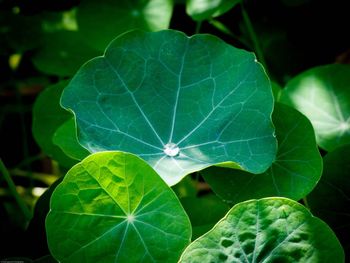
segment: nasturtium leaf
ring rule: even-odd
[[[228,11],[236,5],[242,1],[243,0],[187,0],[186,3],[186,10],[187,14],[197,21],[200,21],[208,19],[212,17],[216,17],[221,15]]]
[[[333,64],[331,65],[321,66],[305,71],[292,79],[287,84],[281,95],[280,101],[294,107],[307,116],[311,121],[315,130],[317,142],[325,150],[330,151],[342,145],[350,143],[350,91],[349,87],[350,79],[350,65]]]
[[[350,145],[346,145],[335,150],[327,154],[324,158],[324,171],[320,181],[315,188],[307,198],[308,204],[314,214],[322,219],[330,225],[335,232],[342,243],[346,251],[350,251],[350,170]]]
[[[207,194],[203,196],[197,196],[185,197],[180,199],[181,203],[189,217],[192,227],[192,241],[208,231],[227,213],[230,207],[217,197],[213,194]]]
[[[88,60],[102,53],[94,49],[84,42],[79,33],[75,31],[60,31],[58,32],[48,33],[44,34],[41,48],[37,50],[32,59],[35,66],[41,71],[50,74],[60,76],[70,76],[74,75],[81,65]]]
[[[84,159],[85,157],[89,155],[89,152],[79,144],[77,137],[76,131],[76,127],[74,118],[71,118],[62,124],[56,131],[53,136],[53,143],[59,147],[65,154],[73,159],[80,160]]]
[[[246,263],[250,262],[263,263],[277,262],[290,263],[323,263],[344,262],[344,252],[339,242],[334,234],[327,224],[315,217],[303,206],[296,202],[289,199],[273,197],[257,200],[252,200],[240,203],[233,207],[222,220],[217,223],[212,230],[207,233],[196,240],[188,246],[181,257],[180,262],[200,263],[205,262],[242,262]]]
[[[149,31],[156,31],[168,28],[172,14],[173,8],[173,0],[147,0],[143,1],[129,0],[106,0],[102,1],[98,0],[81,0],[77,10],[77,19],[79,29],[85,37],[89,44],[98,49],[103,51],[110,41],[120,34],[133,29],[141,29]]]
[[[62,94],[61,106],[74,112],[77,122],[79,142],[91,152],[107,150],[119,150],[136,154],[149,163],[169,185],[174,185],[189,173],[214,165],[223,164],[256,173],[264,172],[275,158],[276,144],[271,117],[273,99],[269,81],[261,65],[257,63],[253,54],[233,47],[211,35],[197,35],[189,37],[178,31],[166,30],[152,33],[137,31],[129,32],[118,37],[108,47],[103,57],[98,57],[83,65]]]
[[[250,199],[272,196],[281,196],[290,198],[295,200],[299,200],[312,191],[322,175],[322,159],[318,150],[313,129],[309,120],[304,116],[293,108],[277,103],[273,115],[273,121],[275,125],[278,144],[278,151],[276,159],[268,170],[261,174],[252,174],[242,171],[215,167],[209,168],[201,172],[202,175],[212,188],[214,192],[224,200],[231,203],[236,203]]]
[[[190,221],[175,194],[162,180],[152,168],[139,158],[129,153],[117,152],[100,152],[89,156],[70,170],[65,177],[63,181],[55,190],[51,198],[50,211],[46,220],[46,228],[49,247],[53,256],[60,262],[177,262],[185,246],[189,243],[191,235]]]
[[[33,115],[32,132],[35,139],[38,144],[45,153],[52,158],[58,161],[62,165],[66,167],[70,167],[77,162],[65,155],[63,151],[57,146],[53,142],[53,138],[54,134],[59,127],[68,119],[72,118],[71,114],[65,110],[61,108],[59,103],[63,88],[67,85],[68,81],[63,81],[48,87],[40,93],[34,105],[33,110]]]

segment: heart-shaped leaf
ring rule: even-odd
[[[81,0],[77,10],[77,18],[79,29],[84,36],[89,44],[98,49],[103,51],[110,41],[120,34],[133,29],[141,29],[149,31],[156,31],[168,28],[172,14],[173,6],[173,0],[150,0],[144,1],[116,0],[106,0],[102,1],[96,0]]]
[[[257,63],[253,54],[233,47],[210,35],[196,35],[190,38],[177,31],[167,30],[153,33],[133,31],[120,36],[110,44],[104,56],[93,59],[81,68],[63,92],[61,103],[65,108],[73,111],[77,119],[79,142],[91,152],[107,150],[119,150],[134,153],[148,162],[170,186],[175,184],[188,174],[212,165],[223,164],[257,173],[264,172],[275,158],[276,146],[271,119],[273,100],[270,83],[261,65]]]
[[[344,262],[344,253],[340,244],[333,232],[324,222],[313,216],[305,207],[294,201],[283,198],[265,198],[267,199],[252,200],[237,204],[228,213],[212,230],[196,240],[187,247],[182,256],[180,262],[202,263],[203,262],[248,262],[265,263],[272,262],[295,263],[305,263],[316,262],[323,263]]]
[[[311,121],[315,130],[318,144],[323,148],[330,151],[342,145],[350,143],[350,91],[349,87],[350,79],[350,66],[346,65],[334,64],[314,68],[306,71],[300,74],[288,82],[280,97],[280,101],[294,107],[307,116]]]
[[[167,186],[151,167],[134,155],[120,152],[102,152],[91,155],[75,166],[68,172],[63,181],[55,190],[51,198],[50,211],[46,220],[46,227],[49,247],[53,256],[61,262],[176,262],[185,246],[189,243],[191,235],[191,228],[189,220],[174,192]]]
[[[324,171],[320,181],[310,195],[307,196],[307,200],[312,212],[330,225],[337,235],[344,247],[345,251],[350,251],[350,178],[349,174],[350,168],[350,145],[346,145],[335,150],[327,154],[324,158]]]
[[[322,171],[322,160],[316,144],[314,131],[310,122],[307,118],[294,109],[282,104],[276,104],[273,115],[273,119],[276,129],[276,134],[279,145],[276,159],[270,168],[262,174],[254,175],[243,171],[213,167],[205,170],[201,172],[205,179],[210,185],[216,194],[226,201],[236,203],[254,198],[259,198],[271,196],[281,196],[299,200],[311,192],[321,177]]]

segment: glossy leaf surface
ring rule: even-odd
[[[271,196],[281,196],[299,200],[311,192],[321,177],[322,171],[322,160],[316,144],[314,132],[311,124],[307,118],[294,109],[282,104],[276,104],[273,119],[276,129],[276,135],[279,147],[276,159],[270,168],[262,174],[255,175],[242,171],[215,167],[202,171],[201,173],[212,188],[221,198],[229,202],[235,203],[254,198],[259,198]]]
[[[267,199],[252,200],[237,204],[228,213],[211,231],[196,240],[187,247],[181,258],[180,262],[189,262],[193,263],[208,262],[254,262],[265,263],[276,262],[293,263],[297,262],[302,263],[307,263],[311,262],[322,263],[344,262],[344,253],[336,237],[332,231],[324,222],[317,218],[312,216],[308,210],[297,202],[283,198],[265,198]]]
[[[273,105],[273,99],[269,81],[261,65],[257,63],[253,54],[233,47],[211,35],[196,35],[190,38],[177,31],[166,30],[154,33],[135,31],[124,34],[113,41],[109,46],[104,56],[96,58],[83,66],[69,84],[62,95],[61,104],[75,113],[78,127],[78,138],[81,144],[91,152],[107,150],[119,150],[134,153],[148,162],[169,185],[177,184],[185,175],[212,165],[221,164],[246,170],[255,173],[264,172],[275,158],[276,141],[273,135],[274,130],[270,117]]]
[[[350,66],[338,64],[315,67],[300,74],[288,82],[281,96],[280,101],[296,108],[310,119],[316,133],[316,138],[319,145],[326,150],[330,151],[342,145],[350,143],[350,91],[349,87],[350,79]]]
[[[127,153],[117,152],[102,152],[91,155],[75,166],[68,172],[63,181],[55,190],[51,198],[50,211],[46,220],[46,228],[49,247],[53,256],[61,262],[176,262],[184,248],[190,242],[191,228],[189,220],[175,194],[161,179],[150,166],[136,156]]]

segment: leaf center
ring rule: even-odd
[[[164,148],[163,152],[168,156],[170,157],[174,157],[178,155],[179,155],[180,151],[179,147],[174,143],[169,143],[165,145]]]

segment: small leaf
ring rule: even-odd
[[[197,171],[212,165],[223,164],[255,173],[264,172],[275,158],[276,146],[271,119],[273,99],[269,81],[261,65],[257,63],[253,54],[230,46],[214,36],[204,35],[186,36],[180,32],[168,30],[152,33],[137,31],[129,32],[115,39],[109,46],[104,56],[96,58],[82,66],[63,93],[61,103],[65,108],[73,111],[76,117],[79,142],[91,152],[110,150],[119,150],[136,154],[149,163],[169,185],[174,185],[189,173]]]
[[[344,247],[345,251],[350,251],[350,202],[350,179],[349,175],[350,167],[350,145],[346,145],[327,154],[324,158],[324,171],[320,181],[310,195],[307,196],[307,200],[312,212],[330,225],[337,235]]]
[[[315,130],[318,144],[327,151],[331,151],[339,146],[350,143],[350,91],[349,87],[350,79],[350,66],[346,65],[334,64],[314,68],[306,71],[300,74],[288,82],[281,96],[280,101],[294,107],[307,116],[310,120]]]
[[[173,0],[150,0],[144,1],[116,0],[106,0],[102,1],[96,0],[81,0],[77,10],[77,18],[79,29],[85,37],[88,43],[99,50],[103,51],[109,42],[119,35],[127,31],[134,29],[141,29],[149,31],[156,31],[168,28],[172,14],[173,8]]]
[[[199,21],[205,20],[210,18],[219,16],[225,13],[231,9],[236,5],[242,1],[240,0],[187,0],[186,3],[186,10],[187,14],[193,18],[194,20]]]
[[[137,157],[128,153],[116,152],[102,152],[91,155],[75,166],[68,172],[63,181],[56,189],[51,198],[50,211],[46,220],[46,227],[49,247],[52,254],[59,262],[176,262],[185,246],[189,243],[191,235],[191,226],[188,218],[175,194],[147,164]]]
[[[345,262],[342,248],[333,232],[324,222],[317,218],[312,216],[308,210],[297,202],[283,198],[276,198],[276,197],[257,200],[252,200],[237,204],[228,213],[212,230],[196,240],[188,246],[181,257],[180,262],[200,263],[205,262],[248,262],[265,263],[272,262],[295,263],[306,263],[315,262],[324,263]]]
[[[68,119],[72,118],[72,115],[68,112],[60,107],[59,101],[63,88],[67,85],[68,81],[63,81],[48,87],[40,93],[34,105],[33,112],[33,120],[32,129],[33,135],[36,141],[45,153],[49,156],[56,160],[62,165],[66,167],[70,167],[77,162],[66,156],[59,147],[54,144],[52,140],[54,134],[60,125],[61,125]]]
[[[62,149],[62,150],[65,154],[73,159],[77,160],[81,160],[90,154],[89,153],[89,152],[79,144],[76,133],[76,130],[74,118],[71,118],[64,123],[58,128],[54,134],[53,139],[53,143]]]
[[[314,132],[311,124],[307,118],[294,109],[282,104],[276,104],[273,119],[276,129],[276,135],[279,145],[277,156],[275,161],[269,169],[262,174],[255,175],[242,171],[214,167],[200,172],[216,194],[226,201],[236,203],[254,198],[259,198],[271,196],[281,196],[299,200],[311,192],[321,177],[322,171],[322,160],[316,144]]]

